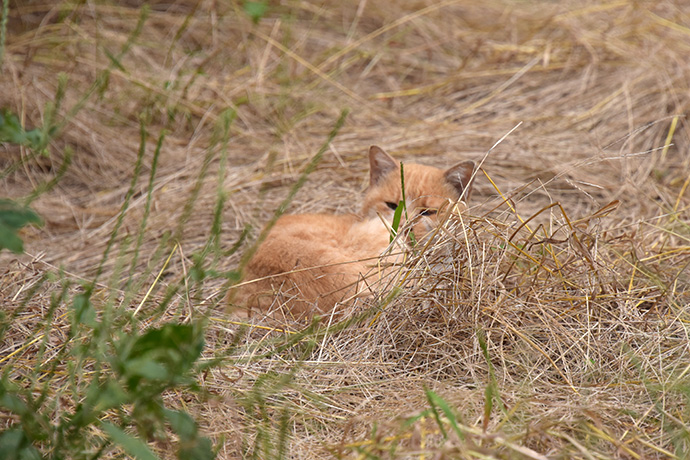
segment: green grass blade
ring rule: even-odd
[[[440,408],[443,413],[448,420],[449,423],[460,440],[464,440],[465,436],[458,425],[457,417],[446,401],[430,389],[425,390],[428,399],[434,411],[434,415],[441,430],[444,431],[444,436],[448,437],[440,424],[440,420],[436,411],[436,407]]]
[[[398,232],[403,211],[405,207],[404,201],[402,199],[396,208],[391,225],[392,231],[390,237],[390,242],[392,242]]]

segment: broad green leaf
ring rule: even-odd
[[[0,111],[0,142],[6,142],[26,146],[32,148],[40,148],[44,143],[44,135],[40,129],[36,129],[25,131],[21,125],[17,116],[5,108]]]
[[[0,407],[1,407],[17,415],[23,415],[28,413],[29,411],[28,407],[24,401],[20,398],[13,394],[7,393],[0,397]]]
[[[149,330],[140,337],[126,337],[121,341],[115,366],[119,373],[126,378],[128,389],[133,392],[136,387],[143,391],[144,387],[155,392],[162,391],[165,387],[176,384],[182,379],[186,378],[188,372],[200,355],[204,344],[203,337],[198,326],[190,325],[167,324],[159,328]]]
[[[166,410],[164,412],[166,418],[171,427],[178,435],[183,443],[184,442],[192,440],[197,436],[197,427],[196,423],[190,415],[182,411]]]
[[[11,228],[18,229],[29,224],[40,224],[41,220],[39,216],[28,207],[23,207],[10,200],[2,199],[0,202],[0,221]]]
[[[96,313],[90,300],[90,296],[85,292],[74,297],[73,306],[75,313],[76,322],[92,327],[96,326]]]
[[[0,250],[4,249],[8,249],[14,253],[18,254],[23,253],[23,242],[19,236],[17,236],[16,230],[0,222]]]
[[[23,207],[10,200],[0,199],[0,250],[7,248],[15,253],[23,253],[23,242],[16,232],[24,226],[31,224],[40,224],[41,220],[39,216],[28,207]]]
[[[205,437],[200,437],[196,439],[195,444],[190,446],[183,445],[178,454],[178,458],[181,460],[212,460],[216,457],[213,452],[211,441]]]
[[[5,109],[0,112],[0,142],[6,142],[23,145],[26,144],[26,138],[24,130],[21,126],[17,116]]]
[[[190,460],[211,460],[215,458],[210,440],[204,437],[199,437],[197,424],[191,416],[185,412],[169,410],[165,409],[164,413],[166,418],[171,427],[179,435],[181,447],[178,456],[179,459]]]
[[[89,399],[93,402],[94,411],[98,413],[116,407],[118,407],[129,402],[129,398],[126,392],[117,381],[109,380],[102,384],[94,384],[90,389]]]
[[[130,378],[133,377],[138,378],[142,377],[146,379],[160,381],[167,380],[170,376],[167,368],[162,364],[151,359],[143,358],[139,358],[137,359],[132,359],[127,361],[126,366],[126,373]]]
[[[194,326],[169,323],[160,328],[149,330],[134,343],[129,354],[132,358],[145,356],[150,359],[154,359],[169,368],[171,372],[178,374],[188,371],[199,356],[203,348],[203,336],[196,331]]]
[[[123,449],[126,454],[138,460],[158,460],[158,458],[142,440],[126,433],[120,428],[108,422],[103,421],[101,425],[112,441]]]
[[[0,434],[0,459],[5,460],[40,460],[41,457],[37,449],[33,447],[23,431],[16,429],[8,429]]]

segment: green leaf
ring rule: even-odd
[[[24,415],[29,413],[29,409],[25,402],[20,398],[13,394],[9,393],[5,393],[0,399],[0,407],[1,407],[17,415]]]
[[[23,242],[14,229],[0,222],[0,250],[4,249],[8,249],[14,253],[19,254],[24,252],[23,247]]]
[[[21,125],[17,116],[5,108],[0,111],[0,142],[6,142],[29,147],[33,149],[41,148],[44,144],[44,133],[39,129],[34,129],[26,132]]]
[[[94,393],[94,399],[96,402],[94,406],[94,411],[100,412],[123,405],[129,401],[128,395],[118,382],[111,380],[107,380],[104,384],[95,386],[93,387]]]
[[[32,210],[30,208],[21,206],[11,200],[4,199],[0,199],[0,221],[11,228],[18,229],[28,224],[40,224],[42,219]]]
[[[10,429],[0,433],[0,459],[7,460],[40,460],[41,457],[37,449],[33,447],[23,431],[16,429]]]
[[[263,18],[268,9],[268,5],[266,1],[244,1],[243,8],[246,14],[252,19],[253,23],[257,24],[261,18]]]
[[[193,325],[185,324],[186,325],[168,323],[158,329],[153,329],[148,331],[136,341],[132,349],[132,356],[148,356],[155,357],[160,362],[168,366],[177,373],[185,372],[191,368],[194,362],[200,355],[203,348],[203,337]]]
[[[32,224],[41,224],[41,220],[39,216],[28,207],[23,207],[10,200],[0,199],[0,250],[7,249],[15,253],[23,253],[23,242],[17,234],[18,230],[27,225]]]
[[[201,437],[196,439],[196,444],[189,446],[183,446],[178,453],[178,458],[181,460],[212,460],[216,457],[213,451],[211,441],[207,438]]]
[[[197,424],[191,416],[184,412],[165,409],[164,412],[165,417],[172,428],[179,436],[181,446],[178,455],[178,459],[191,460],[211,460],[215,458],[210,440],[204,437],[199,437]]]
[[[0,113],[0,142],[8,142],[21,145],[25,143],[26,139],[24,131],[19,122],[18,117],[4,108]]]
[[[140,377],[151,380],[156,380],[160,381],[167,380],[172,377],[165,366],[153,360],[153,359],[140,358],[138,359],[131,359],[127,361],[126,373],[130,378],[134,377],[138,379]]]
[[[197,435],[197,427],[196,423],[190,415],[184,412],[165,409],[164,412],[166,418],[171,427],[178,435],[182,442],[186,442],[194,439]]]
[[[19,459],[19,451],[25,439],[25,436],[23,432],[17,429],[11,429],[3,432],[0,436],[0,458],[7,459]]]
[[[112,441],[123,449],[127,455],[139,460],[158,460],[158,458],[142,440],[126,433],[120,428],[108,422],[103,421],[101,425]]]
[[[174,324],[170,323],[159,328],[150,330],[140,337],[128,337],[120,343],[118,357],[118,371],[125,376],[130,390],[134,389],[142,383],[142,379],[159,386],[164,386],[175,383],[189,371],[200,355],[204,344],[203,337],[198,326]]]
[[[90,300],[90,295],[85,292],[74,297],[73,304],[73,310],[74,308],[76,322],[80,324],[84,324],[91,327],[95,327],[97,325],[96,318],[96,313]]]

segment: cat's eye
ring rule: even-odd
[[[386,202],[385,204],[392,210],[396,210],[398,206],[398,203],[390,202]]]
[[[431,216],[436,214],[438,210],[426,208],[421,210],[420,209],[419,215],[424,216]]]

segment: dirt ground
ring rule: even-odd
[[[155,321],[208,317],[206,358],[226,350],[233,364],[211,370],[202,380],[211,400],[179,392],[165,395],[172,406],[186,406],[218,448],[218,458],[281,456],[256,442],[259,433],[281,433],[276,414],[289,413],[289,458],[685,458],[690,450],[688,394],[690,295],[690,125],[690,1],[560,1],[271,1],[254,24],[243,1],[190,0],[141,2],[54,2],[11,1],[0,83],[0,106],[16,113],[25,127],[57,126],[45,156],[9,143],[0,145],[0,196],[20,200],[42,191],[31,203],[45,225],[24,229],[25,254],[0,253],[0,296],[8,312],[19,307],[19,299],[47,272],[78,283],[97,278],[103,297],[134,310],[152,285],[146,305]],[[445,167],[468,158],[480,165],[466,221],[450,223],[446,239],[426,254],[411,256],[411,275],[399,284],[403,293],[378,316],[321,337],[307,356],[295,351],[252,362],[253,346],[282,333],[250,328],[236,347],[237,321],[223,300],[228,278],[210,276],[189,295],[179,294],[161,314],[155,307],[170,285],[186,283],[198,254],[211,247],[209,271],[231,272],[324,143],[344,109],[348,118],[288,208],[288,212],[354,212],[367,185],[367,147],[376,143],[401,160]],[[26,346],[50,303],[50,284],[45,284],[1,340],[0,350],[17,368],[30,365],[34,350]],[[289,385],[265,389],[266,415],[253,414],[246,404],[262,377],[272,373],[292,376]],[[425,388],[434,390],[455,411],[457,424],[431,411]],[[136,289],[123,287],[134,276]],[[231,252],[245,230],[248,236]]]

